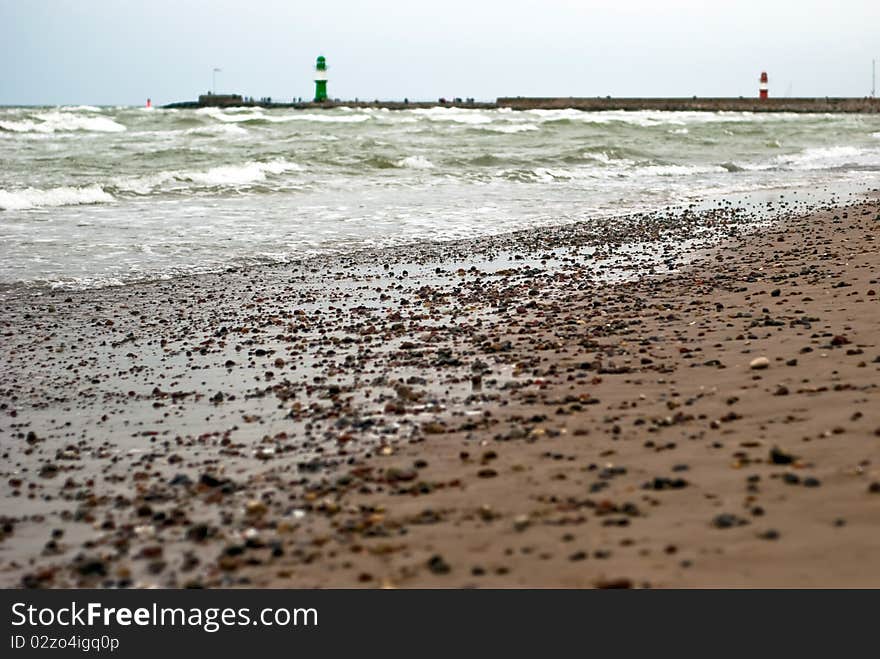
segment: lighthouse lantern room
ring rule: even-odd
[[[327,85],[326,62],[325,57],[322,55],[317,58],[315,72],[315,93],[314,102],[321,102],[327,100]]]

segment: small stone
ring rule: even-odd
[[[187,540],[194,542],[201,542],[208,538],[211,532],[210,527],[206,524],[196,524],[187,529],[186,536]]]
[[[399,482],[405,482],[414,480],[418,476],[418,472],[414,469],[402,468],[389,468],[385,473],[385,480],[390,483]]]
[[[259,500],[252,500],[247,502],[245,509],[248,516],[255,517],[262,517],[269,510],[265,503]]]
[[[779,465],[791,464],[796,460],[795,456],[783,451],[777,447],[773,447],[771,450],[769,455],[771,463]]]
[[[59,472],[59,468],[56,464],[48,463],[41,468],[39,472],[39,476],[43,478],[54,478]]]
[[[749,365],[750,369],[757,370],[767,369],[770,365],[769,359],[765,357],[759,357],[752,360]]]
[[[687,487],[688,483],[685,479],[678,478],[656,477],[651,481],[644,483],[642,487],[644,489],[650,489],[656,490],[681,489]]]
[[[73,565],[78,573],[83,576],[107,576],[107,566],[104,560],[98,557],[82,557]]]
[[[430,571],[435,574],[440,575],[448,574],[451,570],[451,568],[447,562],[439,555],[435,555],[428,560],[427,564]]]
[[[203,473],[200,478],[200,483],[205,486],[211,488],[215,488],[223,485],[223,481],[217,478],[209,473]]]
[[[631,580],[627,578],[615,578],[613,579],[600,579],[593,583],[597,589],[631,589],[633,585]]]
[[[712,524],[715,527],[721,529],[727,529],[748,524],[748,521],[730,513],[723,513],[718,515],[713,519]]]

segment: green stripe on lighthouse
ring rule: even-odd
[[[315,94],[314,101],[319,102],[327,100],[327,88],[326,63],[324,55],[317,57],[315,75]]]

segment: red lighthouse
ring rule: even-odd
[[[768,76],[766,72],[762,72],[760,76],[759,93],[759,99],[768,99]]]

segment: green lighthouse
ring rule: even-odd
[[[327,100],[327,85],[326,62],[325,57],[322,55],[317,58],[315,74],[315,93],[314,102],[321,102]]]

